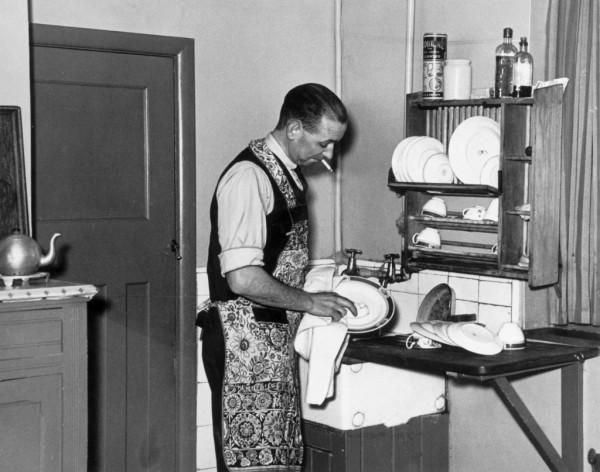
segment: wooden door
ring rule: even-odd
[[[32,29],[33,216],[35,236],[43,246],[53,232],[60,232],[58,259],[53,276],[65,280],[92,283],[99,287],[99,295],[89,304],[89,370],[89,471],[115,472],[192,470],[194,459],[195,346],[194,327],[194,217],[193,160],[193,42],[189,40],[36,25]]]

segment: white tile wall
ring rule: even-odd
[[[455,305],[454,314],[476,314],[478,321],[484,323],[490,330],[497,332],[504,322],[512,321],[520,323],[522,316],[522,300],[523,282],[504,279],[434,271],[423,271],[412,275],[411,279],[405,282],[391,284],[388,288],[396,305],[396,316],[390,330],[395,333],[410,333],[410,322],[415,321],[419,305],[428,292],[435,286],[441,283],[447,283],[455,292]]]
[[[210,395],[210,391],[201,359],[202,342],[198,342],[198,352],[197,399],[197,471],[208,472],[216,472],[216,466],[214,445],[212,433],[212,425]],[[209,297],[208,282],[206,274],[206,269],[200,267],[197,271],[197,306],[201,306]],[[201,331],[198,327],[198,337]]]
[[[412,275],[411,279],[405,282],[391,284],[388,288],[396,305],[397,314],[390,329],[395,333],[411,333],[409,324],[416,319],[418,307],[425,295],[435,286],[441,283],[447,283],[453,288],[456,297],[455,314],[476,314],[478,320],[486,325],[490,330],[497,332],[503,323],[509,321],[520,323],[522,319],[523,303],[522,295],[524,282],[436,271],[424,271]],[[198,372],[197,445],[197,471],[208,472],[216,472],[214,445],[212,435],[210,404],[210,393],[202,363],[199,362]],[[197,269],[198,307],[209,298],[208,283],[205,269]],[[201,359],[201,342],[198,342],[198,358]]]

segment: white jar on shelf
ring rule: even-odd
[[[471,61],[466,59],[450,59],[445,61],[444,70],[444,99],[469,99],[471,92]]]

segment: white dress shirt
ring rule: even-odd
[[[222,251],[219,255],[222,275],[239,268],[251,265],[263,266],[263,250],[265,246],[267,237],[266,216],[273,210],[274,200],[273,190],[269,179],[264,171],[255,164],[249,161],[243,161],[235,164],[224,174],[217,188],[216,195],[218,206],[218,229],[219,241]],[[298,166],[291,161],[273,136],[269,134],[265,139],[268,147],[288,169],[293,170]],[[290,173],[299,187],[303,188],[295,172]]]

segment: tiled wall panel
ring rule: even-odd
[[[202,342],[198,342],[198,353],[197,400],[197,471],[208,472],[216,472],[216,468],[214,444],[212,434],[212,426],[210,396],[210,391],[201,359]],[[205,269],[197,269],[197,306],[201,306],[209,297],[208,283]],[[198,337],[202,331],[198,328]]]

